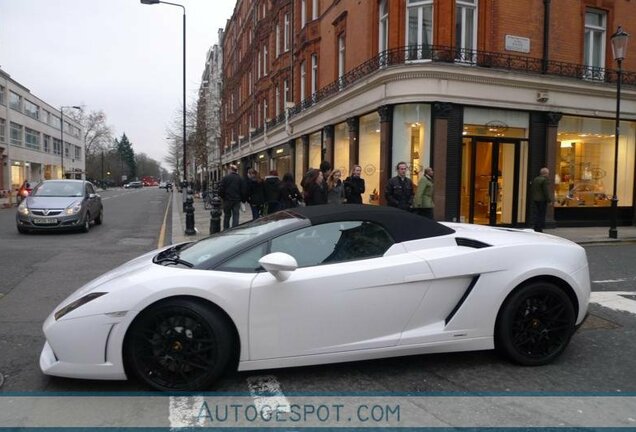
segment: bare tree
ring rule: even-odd
[[[86,112],[82,106],[83,110],[69,112],[73,119],[80,123],[82,127],[85,152],[87,157],[93,156],[110,146],[113,141],[112,129],[106,122],[106,115],[102,110]]]

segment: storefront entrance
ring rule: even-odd
[[[460,220],[465,222],[486,225],[492,225],[515,226],[525,222],[526,187],[524,182],[519,180],[526,176],[528,142],[524,139],[483,137],[465,137],[462,146],[461,213]]]

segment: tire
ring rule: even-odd
[[[550,363],[562,353],[568,344],[575,330],[575,310],[571,300],[564,291],[552,283],[539,281],[528,284],[513,292],[504,303],[498,315],[495,333],[495,344],[497,351],[516,363],[528,366],[536,366]]]
[[[195,391],[207,389],[226,369],[232,357],[233,333],[226,319],[213,309],[201,303],[188,299],[173,299],[158,304],[145,311],[135,319],[127,333],[124,344],[124,356],[127,371],[152,388],[163,391]]]
[[[81,230],[84,233],[88,233],[90,229],[90,221],[91,221],[90,217],[90,213],[86,213]]]
[[[100,209],[98,216],[94,219],[96,225],[101,225],[103,221],[103,209],[104,208]]]
[[[17,231],[21,234],[28,234],[29,232],[28,230],[20,226],[17,226]]]

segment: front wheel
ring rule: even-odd
[[[495,346],[498,351],[516,363],[529,366],[542,365],[549,363],[559,356],[565,349],[575,329],[575,310],[571,300],[565,292],[557,286],[548,282],[535,282],[524,286],[512,294],[504,303],[498,317],[495,332]]]
[[[98,216],[95,219],[95,224],[97,225],[101,225],[103,222],[103,209],[100,209]]]
[[[128,331],[124,345],[124,354],[127,370],[149,386],[162,391],[188,391],[205,390],[223,373],[230,361],[232,353],[233,339],[231,328],[224,317],[214,310],[202,303],[188,299],[172,299],[153,306],[136,318]]]

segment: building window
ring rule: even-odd
[[[28,116],[35,119],[39,119],[39,106],[25,99],[24,104],[24,113]]]
[[[380,118],[377,111],[368,115],[360,117],[359,124],[359,153],[358,164],[362,167],[366,190],[363,196],[363,203],[378,205],[380,196],[380,151]],[[382,175],[387,175],[383,172]]]
[[[275,52],[277,58],[280,54],[280,24],[278,23],[276,24],[275,33],[275,45],[276,43]]]
[[[1,118],[0,119],[0,142],[5,142],[6,126],[6,120]]]
[[[334,129],[334,169],[339,169],[345,178],[348,176],[350,169],[351,162],[350,157],[349,132],[348,127],[346,122],[335,124]]]
[[[77,161],[81,160],[81,147],[77,146],[74,146],[74,156]]]
[[[555,207],[610,207],[613,188],[615,129],[615,120],[564,116],[559,123],[557,134],[555,184]],[[635,152],[636,144],[636,122],[620,121],[620,131],[617,170],[617,197],[619,206],[633,206]]]
[[[407,162],[408,168],[407,176],[411,178],[416,185],[421,177],[424,168],[430,165],[430,144],[428,144],[431,129],[430,122],[430,105],[426,104],[403,104],[394,106],[392,133],[394,143],[400,143],[394,145],[392,149],[392,162],[403,161]]]
[[[301,62],[300,69],[300,101],[302,102],[305,98],[305,90],[306,70],[306,63],[304,60]]]
[[[280,90],[279,85],[276,85],[275,88],[275,114],[278,119],[278,115],[279,116],[281,111],[280,110],[281,105],[280,104]]]
[[[50,153],[51,137],[47,135],[43,135],[43,151],[47,153]]]
[[[35,150],[40,150],[40,133],[34,130],[29,128],[25,128],[25,147]]]
[[[319,1],[317,0],[312,0],[312,20],[316,20],[318,17],[319,12],[318,9],[319,4],[318,6]]]
[[[268,103],[266,98],[264,99],[263,100],[263,122],[265,126],[268,120],[269,122],[268,111]]]
[[[268,51],[267,46],[264,46],[263,49],[263,75],[266,76],[267,74],[267,67]]]
[[[15,93],[10,91],[9,100],[9,104],[10,108],[15,109],[13,110],[21,111],[22,105],[22,97]]]
[[[301,0],[301,29],[305,27],[307,20],[307,8],[306,1],[308,0]]]
[[[474,63],[476,60],[475,55],[477,35],[477,0],[456,0],[456,60],[460,62],[467,62]]]
[[[55,138],[53,138],[53,154],[57,155],[61,155],[61,142],[59,139]]]
[[[261,53],[259,49],[257,59],[258,66],[257,64],[257,80],[260,79],[261,75]]]
[[[49,118],[50,114],[48,111],[44,110],[42,110],[40,116],[40,120],[44,123],[49,124]]]
[[[60,129],[61,125],[61,118],[54,115],[52,113],[49,119],[49,124],[54,127],[58,129]]]
[[[344,86],[343,78],[345,73],[345,38],[343,34],[338,37],[338,76],[340,87]]]
[[[318,87],[318,63],[317,56],[316,54],[312,54],[311,59],[312,66],[311,77],[311,93],[313,97],[317,91]]]
[[[5,87],[1,86],[0,87],[0,104],[4,105],[5,103]]]
[[[319,168],[322,160],[322,133],[319,131],[309,135],[309,147],[308,158],[309,168]]]
[[[69,151],[70,144],[66,142],[64,142],[64,155],[66,158],[70,157],[70,149]]]
[[[20,146],[22,146],[23,138],[23,126],[13,122],[10,122],[10,144]]]
[[[252,93],[252,71],[250,70],[248,74],[248,95],[251,95]]]
[[[381,60],[381,65],[386,65],[386,59],[387,57],[385,52],[388,48],[388,15],[387,0],[381,0],[379,4],[379,38],[378,42],[379,52],[381,55],[380,62]]]
[[[289,51],[290,47],[290,25],[289,14],[285,14],[284,17],[284,31],[283,38],[284,48],[284,52],[285,52]]]
[[[407,59],[412,60],[431,59],[432,34],[433,16],[433,0],[408,0],[407,11],[407,26],[406,31]]]
[[[584,62],[586,69],[584,77],[590,79],[603,79],[603,70],[605,62],[606,19],[606,14],[602,11],[591,9],[587,9],[585,17],[584,54]]]
[[[286,110],[286,103],[288,102],[292,102],[290,98],[289,89],[289,85],[288,80],[284,80],[283,83],[283,105],[285,108]]]

